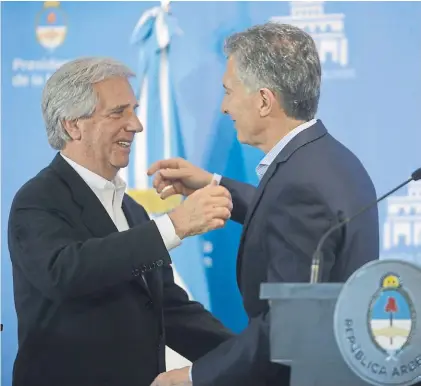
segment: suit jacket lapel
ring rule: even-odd
[[[277,167],[277,163],[273,162],[267,170],[258,186],[255,196],[247,211],[246,217],[243,226],[243,230],[241,236],[238,255],[237,260],[237,284],[241,290],[241,283],[240,279],[242,256],[242,251],[244,246],[244,242],[248,227],[255,211],[260,201],[264,191],[267,184],[275,173]]]
[[[62,158],[60,154],[57,154],[50,166],[57,172],[59,177],[66,183],[71,193],[74,200],[82,210],[81,215],[84,223],[89,229],[95,237],[104,237],[117,230],[117,229],[112,220],[95,194],[92,190],[72,167]]]
[[[269,167],[264,175],[257,188],[256,193],[253,200],[248,208],[243,227],[242,237],[244,237],[250,222],[255,211],[259,203],[265,189],[268,183],[275,172],[277,167],[277,163],[273,162]]]
[[[239,250],[237,258],[237,280],[239,288],[241,289],[240,283],[242,254],[247,230],[264,192],[265,189],[268,183],[280,166],[280,164],[285,163],[290,158],[292,154],[305,145],[318,139],[327,134],[327,131],[323,124],[319,119],[313,126],[312,126],[303,131],[293,138],[277,156],[267,170],[259,184],[254,198],[247,211],[246,217],[243,225],[243,229],[240,241]]]
[[[134,227],[140,221],[135,221],[132,211],[129,209],[128,200],[126,195],[124,195],[122,205],[123,212],[125,216],[127,221],[130,228]]]
[[[81,209],[81,215],[83,223],[91,232],[94,237],[105,237],[113,233],[118,231],[114,223],[97,197],[92,190],[72,167],[58,153],[51,163],[51,167],[57,172],[59,177],[66,183],[71,193],[74,200]],[[138,224],[144,220],[143,218],[135,218],[135,214],[127,207],[127,197],[123,198],[123,210],[130,228]],[[151,296],[151,292],[141,276],[138,281],[145,291]]]

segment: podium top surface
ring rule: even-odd
[[[279,299],[335,299],[338,297],[344,283],[319,283],[315,284],[309,283],[262,283],[260,290],[260,299],[274,300]]]

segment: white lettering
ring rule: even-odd
[[[25,87],[29,85],[29,80],[30,80],[28,76],[20,74],[19,74],[12,76],[12,83],[13,87]]]
[[[40,75],[32,75],[31,78],[31,84],[34,86],[42,86],[44,83],[44,77]]]
[[[51,72],[56,70],[69,60],[46,59],[38,60],[27,60],[20,58],[14,58],[12,63],[12,67],[13,71],[37,71],[35,70],[42,71],[49,71]]]

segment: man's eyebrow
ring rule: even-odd
[[[113,107],[108,110],[110,112],[122,111],[126,109],[128,106],[129,108],[129,104],[124,104],[126,105],[118,105]]]
[[[123,105],[118,105],[111,108],[108,111],[112,113],[113,112],[121,112],[130,107],[130,104],[125,104]],[[137,104],[135,105],[134,106],[134,110],[138,108],[140,106]]]

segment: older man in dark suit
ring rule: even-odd
[[[13,386],[148,386],[160,372],[165,371],[165,344],[191,360],[195,360],[233,336],[198,303],[189,301],[186,293],[174,283],[169,250],[178,246],[184,238],[223,226],[230,215],[232,204],[229,192],[221,186],[209,186],[197,191],[171,213],[151,220],[143,208],[125,194],[125,183],[116,173],[128,164],[130,149],[136,133],[143,130],[135,112],[137,102],[127,78],[133,75],[127,67],[110,59],[98,58],[83,58],[64,65],[49,79],[44,90],[42,106],[50,145],[59,151],[52,163],[24,185],[15,196],[9,217],[9,247],[13,268],[14,292],[18,321],[18,351],[13,374]]]
[[[249,317],[249,325],[244,331],[194,363],[191,369],[186,368],[159,375],[153,386],[181,385],[206,386],[285,386],[289,385],[289,368],[269,363],[268,303],[259,299],[260,284],[264,282],[304,282],[309,280],[312,255],[320,238],[330,227],[375,199],[376,195],[371,179],[357,157],[330,134],[320,120],[315,119],[320,94],[321,68],[315,44],[308,34],[293,26],[268,23],[234,35],[228,39],[226,46],[228,61],[224,81],[225,95],[221,109],[234,120],[239,141],[261,149],[266,154],[256,169],[260,181],[257,188],[237,181],[211,174],[180,159],[162,160],[151,166],[149,173],[156,174],[154,185],[164,198],[177,192],[188,196],[214,179],[230,191],[233,201],[232,219],[244,225],[237,258],[237,278],[245,309]],[[379,256],[378,212],[375,207],[328,237],[323,249],[324,261],[322,280],[326,282],[344,282],[356,269]]]

